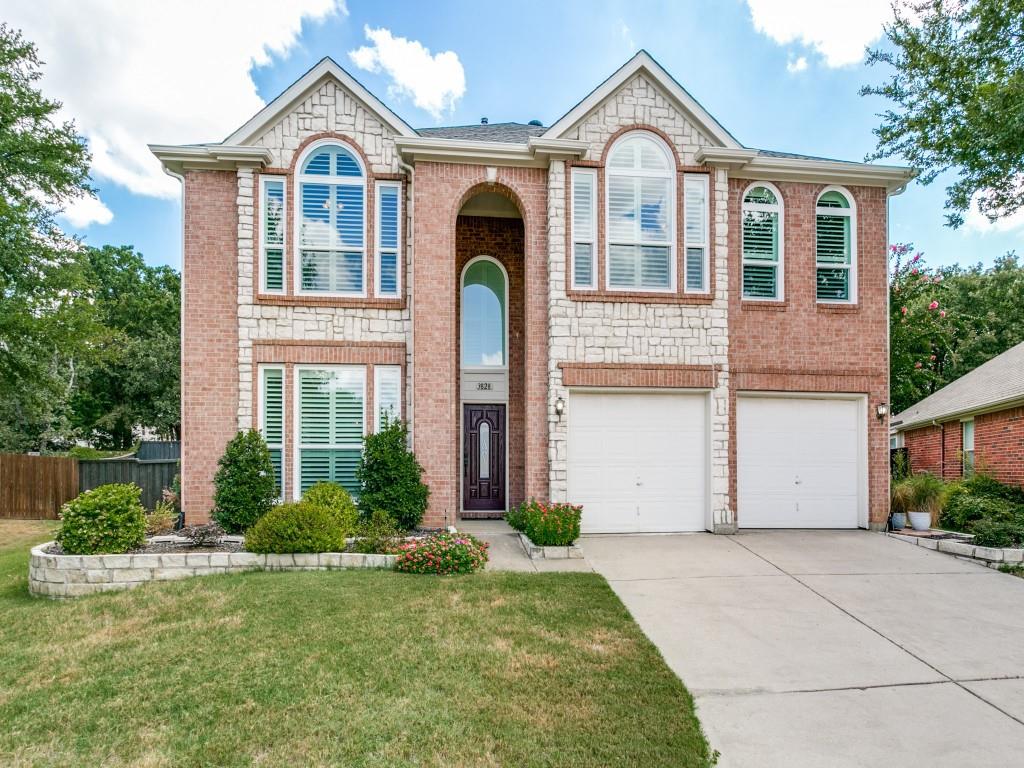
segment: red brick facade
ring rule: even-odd
[[[729,331],[731,442],[736,440],[736,396],[742,391],[768,391],[859,394],[867,396],[869,522],[882,524],[888,516],[888,446],[887,423],[875,417],[876,404],[888,402],[887,298],[887,198],[884,189],[871,187],[847,187],[856,202],[858,293],[855,305],[823,305],[816,302],[815,241],[815,205],[824,185],[777,182],[784,208],[784,301],[777,303],[743,301],[741,279],[741,196],[752,180],[731,179],[729,201]],[[736,505],[736,451],[730,450],[730,495]],[[743,526],[742,510],[737,510],[739,526]]]
[[[1024,406],[974,416],[975,468],[1002,482],[1024,486]],[[962,448],[963,428],[961,418],[905,431],[903,435],[912,471],[917,472],[929,472],[948,480],[954,480],[963,476],[963,457]]]

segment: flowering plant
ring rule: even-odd
[[[438,533],[423,539],[413,540],[399,547],[396,563],[396,570],[407,573],[437,574],[443,575],[469,573],[482,569],[488,560],[488,544],[466,533]]]
[[[559,502],[546,502],[530,499],[505,516],[510,526],[522,532],[537,546],[569,546],[579,537],[582,506]]]

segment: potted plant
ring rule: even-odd
[[[891,487],[891,517],[893,530],[902,530],[907,526],[906,513],[910,509],[912,486],[910,477],[904,477],[893,481]]]
[[[908,514],[912,529],[919,531],[929,530],[932,520],[936,519],[942,507],[942,503],[945,493],[945,485],[941,479],[929,473],[920,473],[909,479],[910,486]]]

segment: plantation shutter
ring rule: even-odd
[[[701,292],[707,290],[706,268],[708,248],[709,188],[709,177],[704,174],[685,174],[684,179],[684,227],[686,247],[685,278],[685,287],[687,291]]]
[[[327,481],[338,483],[356,495],[359,489],[355,474],[361,452],[365,409],[365,369],[358,366],[334,369],[299,369],[300,424],[300,491],[304,491],[316,482]]]
[[[777,282],[777,266],[779,253],[778,242],[778,226],[779,216],[777,212],[744,210],[743,215],[743,294],[744,298],[765,299],[773,299],[778,297]]]
[[[263,251],[262,282],[262,289],[266,291],[282,291],[284,287],[284,236],[285,218],[284,214],[285,194],[284,180],[261,177],[262,193],[260,205],[262,223],[261,230]]]
[[[572,217],[573,263],[572,286],[578,288],[595,288],[595,275],[594,262],[596,235],[596,173],[592,170],[574,169],[572,173]]]
[[[396,296],[399,290],[398,285],[399,223],[400,209],[398,184],[379,184],[378,189],[378,291],[381,296]]]
[[[262,372],[263,376],[262,433],[270,454],[278,497],[283,497],[284,488],[283,471],[284,415],[283,380],[284,376],[282,368],[264,368]]]
[[[376,418],[375,431],[380,431],[386,422],[390,422],[401,418],[401,366],[374,366]]]
[[[819,213],[816,218],[817,299],[827,301],[844,301],[850,298],[849,287],[851,255],[850,232],[851,218],[847,215],[828,215]]]

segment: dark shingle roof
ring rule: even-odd
[[[844,160],[794,153],[772,150],[758,149],[758,153],[763,156],[784,159],[790,159],[809,160],[834,162],[860,164],[858,161]]]
[[[540,126],[511,122],[501,123],[477,124],[458,126],[448,126],[416,129],[419,136],[448,139],[518,143],[525,144],[530,137],[540,136],[547,130],[544,126]]]
[[[947,385],[894,417],[891,425],[902,430],[908,426],[984,409],[1002,403],[1024,398],[1024,341]]]

